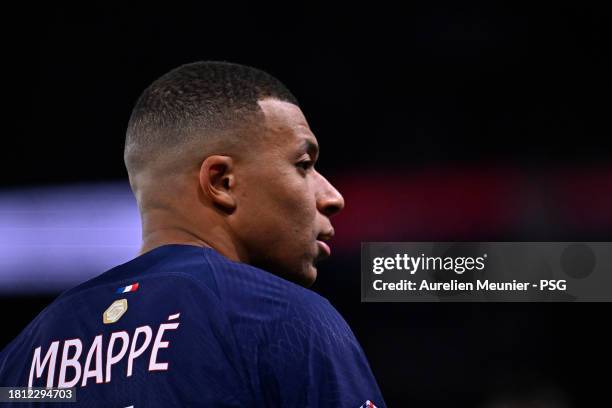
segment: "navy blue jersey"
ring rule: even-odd
[[[74,288],[65,292],[42,312],[0,353],[0,386],[76,387],[77,404],[70,403],[65,406],[144,407],[158,406],[169,407],[342,407],[359,408],[368,400],[383,408],[384,401],[361,348],[347,324],[329,302],[315,293],[267,272],[245,264],[230,261],[212,249],[175,244],[159,247]]]

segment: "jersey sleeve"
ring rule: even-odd
[[[267,406],[292,407],[343,407],[358,408],[370,400],[377,407],[385,407],[381,393],[361,347],[345,321],[327,300],[318,297],[290,305],[288,309],[288,316],[280,321],[270,341],[261,347],[259,358],[260,374],[266,387],[263,391]]]

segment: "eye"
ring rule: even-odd
[[[297,167],[305,171],[313,167],[314,163],[312,160],[302,160],[296,164]]]

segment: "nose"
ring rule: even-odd
[[[317,195],[317,210],[328,217],[331,217],[339,212],[343,209],[345,204],[343,196],[339,192],[326,178],[320,175],[321,182],[319,191]]]

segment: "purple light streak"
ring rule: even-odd
[[[127,182],[95,183],[4,190],[0,190],[0,294],[47,293],[58,292],[72,287],[136,256],[140,247],[141,229],[137,205]]]

